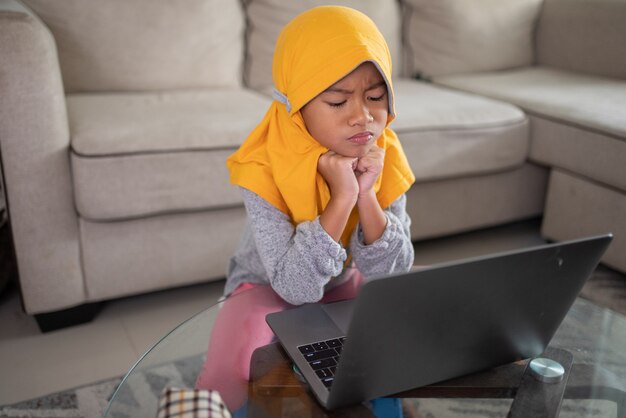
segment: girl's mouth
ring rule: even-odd
[[[358,144],[366,144],[371,141],[373,137],[373,133],[368,131],[366,132],[361,132],[356,134],[349,138],[347,139],[351,142]]]

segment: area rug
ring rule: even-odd
[[[5,418],[46,418],[50,417],[67,418],[94,418],[102,416],[113,393],[121,381],[121,377],[91,384],[27,401],[18,403],[8,406],[0,407],[0,417]]]
[[[66,391],[0,408],[0,418],[98,418],[103,416],[109,400],[122,378],[116,378]],[[411,411],[405,418],[488,418],[505,417],[511,406],[512,400],[506,399],[406,399],[404,409]],[[133,418],[133,414],[124,412],[124,402],[132,410],[138,402],[155,402],[162,387],[162,381],[178,380],[178,385],[187,385],[194,377],[196,373],[188,373],[202,360],[198,358],[183,362],[157,367],[143,373],[141,378],[146,380],[147,386],[155,389],[146,400],[143,392],[141,401],[131,394],[126,393],[121,401],[123,405],[108,417],[113,418]],[[617,417],[616,403],[600,400],[566,400],[562,404],[560,417],[569,418],[600,417]]]
[[[123,378],[119,377],[34,399],[7,406],[0,406],[0,418],[98,418],[103,416],[110,400]],[[133,414],[125,411],[135,411],[137,406],[144,404],[154,406],[156,418],[156,407],[158,398],[166,383],[171,387],[191,388],[195,382],[195,377],[202,364],[202,356],[198,355],[170,363],[150,367],[134,375],[136,392],[123,391],[119,397],[116,410],[108,416],[112,418],[133,418]],[[136,379],[140,379],[142,384],[136,385]]]
[[[626,275],[602,265],[599,265],[592,276],[587,281],[580,294],[584,298],[589,300],[600,306],[605,307],[620,313],[626,316]]]

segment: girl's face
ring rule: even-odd
[[[366,61],[350,73],[310,101],[300,111],[309,132],[319,143],[330,150],[347,157],[364,157],[384,130],[387,123],[388,111],[388,95],[386,83],[374,64]]]

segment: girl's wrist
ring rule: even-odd
[[[360,194],[357,202],[357,206],[359,213],[359,220],[363,234],[363,241],[366,245],[370,245],[380,238],[385,230],[387,219],[377,199],[376,194],[374,189]]]
[[[358,202],[364,199],[376,199],[376,195],[374,190],[373,188],[369,189],[369,190],[361,192],[358,193],[357,202]]]
[[[332,193],[332,190],[330,199],[338,204],[342,206],[346,205],[352,208],[357,203],[359,196],[359,192],[353,193]]]
[[[331,198],[326,207],[320,216],[319,221],[322,227],[335,241],[339,242],[349,218],[350,214],[356,203],[356,194],[353,198],[348,195],[331,195]]]

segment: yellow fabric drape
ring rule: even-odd
[[[296,16],[282,31],[277,42],[273,62],[273,77],[275,88],[285,96],[290,106],[275,100],[260,123],[251,133],[239,149],[227,161],[232,183],[253,191],[290,217],[294,225],[315,219],[324,209],[330,200],[330,191],[325,181],[317,171],[318,157],[329,150],[317,142],[307,131],[300,110],[305,104],[367,60],[373,62],[381,72],[388,86],[389,108],[387,127],[377,141],[377,145],[385,150],[384,169],[375,185],[377,198],[382,208],[386,208],[410,187],[415,180],[398,139],[388,126],[395,116],[391,78],[391,60],[387,44],[373,22],[365,15],[353,9],[337,6],[320,6]],[[346,246],[358,220],[358,212],[354,209],[340,241]]]

